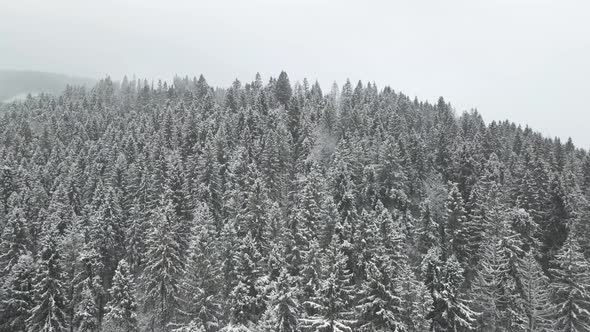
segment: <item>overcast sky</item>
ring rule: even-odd
[[[293,82],[306,77],[320,82],[326,91],[334,80],[342,86],[344,79],[374,81],[381,87],[388,85],[411,96],[434,101],[442,94],[459,112],[476,107],[487,121],[509,119],[552,136],[572,137],[579,147],[590,148],[590,108],[587,100],[590,94],[590,0],[410,0],[406,1],[266,0],[207,1],[153,0],[111,0],[91,1],[69,0],[0,0],[0,69],[21,69],[46,71],[92,77],[102,77],[108,74],[118,80],[125,74],[151,78],[169,78],[176,74],[193,76],[202,73],[212,85],[229,85],[235,78],[250,82],[258,71],[265,80],[285,69]]]

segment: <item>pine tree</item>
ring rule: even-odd
[[[67,309],[66,310],[68,325],[75,326],[75,319],[76,307],[79,295],[79,283],[83,282],[80,277],[83,276],[85,265],[82,259],[84,251],[85,234],[82,223],[80,218],[74,218],[71,225],[66,230],[59,244],[60,258],[60,263],[63,270],[63,281],[66,288],[64,292],[66,300]]]
[[[104,320],[103,330],[116,332],[139,332],[136,312],[137,308],[137,304],[135,298],[135,288],[129,268],[128,264],[125,260],[121,260],[118,265],[111,287],[109,291],[110,299],[107,305],[107,313]]]
[[[249,165],[247,174],[245,199],[237,217],[238,235],[243,237],[246,233],[250,234],[259,253],[265,255],[268,248],[268,222],[266,219],[267,214],[266,210],[268,206],[268,192],[261,179],[260,173],[253,163]]]
[[[152,227],[147,240],[146,266],[141,277],[141,285],[145,295],[143,302],[146,309],[153,310],[154,315],[151,320],[150,324],[164,330],[173,319],[177,307],[179,292],[179,279],[182,275],[184,270],[183,252],[177,240],[178,236],[177,220],[172,201],[162,202],[152,221]]]
[[[54,219],[49,219],[45,221],[43,238],[41,244],[41,249],[37,260],[32,292],[35,305],[29,312],[30,315],[26,322],[28,332],[63,332],[67,328],[65,315],[64,311],[65,307],[65,299],[63,293],[64,288],[61,279],[61,268],[59,265],[59,259],[58,244],[59,238],[57,226],[58,224]]]
[[[432,306],[426,317],[431,323],[430,331],[437,332],[468,330],[473,328],[476,314],[468,307],[464,299],[461,298],[460,292],[460,288],[463,282],[463,270],[457,260],[454,256],[450,256],[447,260],[441,259],[441,253],[439,248],[432,248],[425,259],[425,263],[423,267],[425,276],[425,283],[432,297]]]
[[[543,254],[542,261],[543,266],[546,268],[551,266],[551,262],[559,247],[563,244],[566,239],[567,233],[567,224],[568,220],[574,218],[574,211],[568,207],[568,198],[566,194],[562,183],[557,176],[553,176],[550,182],[547,207],[544,208],[546,212],[545,216],[539,224],[541,233],[541,250]]]
[[[221,297],[227,299],[230,295],[236,283],[236,255],[238,251],[239,240],[237,236],[235,227],[233,220],[229,219],[224,225],[220,236],[221,240],[220,242],[224,244],[221,249],[219,258],[221,266],[221,273],[222,281]],[[226,305],[224,312],[224,318],[229,318],[229,309]]]
[[[351,278],[351,274],[348,270],[347,265],[347,258],[343,253],[337,236],[334,235],[328,247],[325,251],[322,259],[325,270],[321,283],[314,296],[304,303],[305,306],[309,306],[316,314],[302,320],[302,325],[306,328],[316,331],[339,332],[341,331],[346,332],[351,331],[355,323],[354,314],[352,307],[353,288],[350,282]]]
[[[498,201],[494,201],[489,192],[485,189],[483,184],[478,182],[472,189],[467,206],[468,212],[466,218],[465,232],[468,240],[467,247],[469,257],[468,259],[469,265],[466,269],[468,282],[470,282],[474,274],[474,270],[479,262],[481,249],[484,243],[485,237],[492,223],[496,222],[494,214],[498,212],[494,205]]]
[[[275,91],[276,100],[284,106],[287,106],[291,98],[292,90],[287,73],[282,71],[279,76],[276,82]]]
[[[301,313],[301,309],[297,299],[298,295],[295,286],[295,282],[294,278],[290,276],[286,269],[282,269],[278,279],[272,283],[267,309],[261,320],[261,331],[268,332],[296,332],[301,331],[299,322]]]
[[[213,217],[206,204],[199,204],[195,210],[194,215],[194,227],[189,248],[185,274],[183,275],[181,286],[182,300],[179,312],[182,319],[200,327],[205,331],[215,331],[219,328],[222,312],[221,303],[218,295],[221,290],[219,284],[221,280],[220,271],[220,265],[218,259],[220,242]]]
[[[77,326],[76,321],[79,311],[78,304],[84,299],[88,304],[92,300],[96,308],[96,316],[99,326],[101,325],[103,300],[106,298],[107,294],[103,284],[104,280],[100,277],[104,274],[104,267],[103,260],[97,250],[93,248],[93,244],[89,243],[84,245],[78,254],[78,260],[76,268],[77,273],[71,281],[70,290],[71,299],[68,309],[72,323],[72,326]],[[86,288],[90,289],[90,294],[83,294]],[[94,298],[90,299],[91,295]]]
[[[98,309],[97,305],[95,301],[95,296],[88,285],[89,284],[85,282],[81,294],[81,298],[76,309],[76,317],[78,328],[77,330],[81,332],[93,332],[98,331],[99,327],[98,318]]]
[[[260,261],[261,257],[254,240],[249,232],[240,242],[235,257],[235,270],[236,282],[229,296],[230,321],[234,324],[240,324],[247,325],[253,323],[257,323],[265,308],[264,290],[265,286],[261,277]]]
[[[590,283],[590,274],[588,273],[590,265],[581,253],[579,245],[574,233],[575,229],[570,229],[570,233],[562,247],[556,254],[554,263],[556,267],[551,269],[552,280],[550,286],[552,290],[553,297],[554,329],[558,331],[575,332],[590,331],[590,297],[589,293]]]
[[[380,147],[378,159],[380,163],[379,168],[379,191],[380,199],[387,208],[393,208],[402,209],[406,206],[408,198],[406,193],[408,192],[406,185],[407,180],[405,172],[403,167],[398,145],[392,137],[388,137]]]
[[[30,311],[34,306],[33,295],[34,259],[29,255],[26,254],[19,257],[18,261],[13,267],[1,286],[0,291],[0,331],[4,332],[19,331],[25,331],[26,323]]]
[[[399,292],[401,301],[400,309],[401,319],[408,331],[412,332],[427,331],[430,325],[426,318],[431,304],[431,298],[425,285],[417,278],[409,265],[404,261],[399,263],[398,271],[399,270],[396,284],[399,288]]]
[[[525,324],[527,332],[532,332],[551,331],[550,303],[551,303],[550,293],[548,289],[549,281],[543,272],[532,252],[530,250],[526,255],[519,260],[519,280],[522,284],[522,291],[521,300],[526,316]]]
[[[310,244],[309,248],[303,257],[303,262],[304,262],[299,281],[300,287],[298,290],[299,300],[301,303],[314,296],[315,292],[320,286],[322,278],[322,273],[323,267],[321,259],[322,255],[319,240],[313,240]]]
[[[305,178],[301,179],[301,191],[299,195],[300,210],[303,218],[305,227],[313,237],[317,236],[317,226],[320,222],[322,211],[322,204],[323,196],[326,195],[325,182],[320,169],[318,165],[314,163],[311,166],[309,173]]]
[[[220,176],[220,167],[212,142],[206,145],[204,153],[200,155],[197,164],[199,172],[198,177],[198,182],[199,186],[196,189],[198,192],[197,196],[208,204],[210,212],[212,213],[215,220],[220,220],[221,216],[222,203],[222,192]]]
[[[101,267],[97,272],[99,279],[100,289],[93,289],[94,293],[97,295],[96,304],[98,308],[98,317],[100,325],[104,312],[104,307],[106,303],[106,291],[110,286],[110,281],[113,276],[119,259],[121,258],[124,251],[124,239],[123,216],[120,204],[120,197],[119,193],[116,189],[103,184],[101,182],[96,190],[92,204],[95,208],[89,212],[89,241],[100,257]]]
[[[348,78],[342,88],[338,102],[339,104],[339,112],[338,135],[343,136],[347,130],[353,126],[352,119],[353,106],[352,103],[352,95],[353,93],[352,88],[352,84]]]
[[[177,151],[174,151],[167,156],[166,165],[166,171],[165,192],[166,198],[171,200],[173,204],[177,219],[179,220],[179,231],[185,233],[190,232],[190,224],[188,221],[192,219],[192,197],[185,184],[185,172],[181,157]],[[188,246],[187,241],[182,241],[181,245],[183,250],[187,250]]]
[[[146,248],[145,237],[147,229],[146,225],[147,223],[145,219],[145,212],[138,198],[135,198],[132,204],[129,214],[128,226],[125,232],[125,245],[127,254],[127,258],[130,264],[131,271],[137,271],[145,260],[145,250]]]
[[[402,311],[402,300],[400,297],[400,291],[397,278],[401,276],[395,266],[393,257],[385,254],[385,252],[380,252],[372,260],[368,262],[366,279],[362,283],[361,297],[357,309],[359,311],[362,322],[359,328],[362,331],[405,331],[408,327],[401,321]]]
[[[482,254],[482,258],[479,263],[478,274],[473,283],[473,293],[475,298],[473,304],[474,310],[481,314],[479,323],[481,328],[486,331],[508,330],[512,330],[516,327],[523,324],[522,319],[522,313],[513,309],[518,303],[515,281],[510,274],[510,268],[509,255],[506,254],[506,248],[502,245],[503,239],[496,236],[491,236],[484,245]]]
[[[467,245],[466,225],[466,214],[463,199],[455,183],[451,183],[451,187],[449,193],[446,203],[447,215],[447,219],[444,225],[445,238],[447,242],[440,242],[444,245],[443,250],[449,256],[454,255],[461,264],[465,264],[468,256],[466,245]]]
[[[264,148],[261,152],[261,164],[260,169],[263,175],[265,185],[269,191],[269,197],[274,200],[283,204],[284,197],[287,190],[288,173],[286,171],[289,162],[291,151],[289,144],[288,132],[286,127],[281,119],[277,119],[276,128],[270,128],[265,140]],[[281,116],[273,112],[272,118]]]
[[[286,259],[289,271],[292,276],[300,277],[303,269],[305,269],[306,258],[308,259],[314,254],[310,253],[312,242],[316,239],[318,220],[321,216],[321,210],[318,204],[321,189],[316,187],[322,183],[312,183],[305,181],[300,181],[303,186],[302,190],[297,196],[293,210],[288,217],[287,232],[285,233]]]
[[[418,238],[417,243],[417,248],[420,254],[425,255],[429,250],[431,248],[438,245],[439,231],[439,227],[437,223],[433,220],[433,216],[431,211],[430,202],[427,200],[420,204],[420,216],[419,223],[417,227]]]
[[[22,208],[18,206],[20,198],[15,192],[9,199],[9,205],[11,206],[11,210],[7,216],[7,223],[4,227],[0,239],[0,280],[9,274],[12,266],[16,264],[20,256],[28,253],[27,246],[27,234],[25,214]]]

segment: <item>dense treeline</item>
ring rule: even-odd
[[[71,86],[61,96],[44,95],[1,106],[0,133],[0,331],[428,331],[590,331],[590,204],[590,155],[585,151],[507,122],[486,124],[475,110],[458,116],[442,98],[434,105],[412,99],[387,87],[380,91],[375,84],[346,84],[325,94],[318,84],[291,84],[285,72],[264,85],[259,75],[248,85],[237,81],[227,89],[212,89],[203,78],[176,78],[172,84],[125,79],[117,84],[106,78],[89,91]]]

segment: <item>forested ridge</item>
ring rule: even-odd
[[[590,156],[587,151],[505,121],[486,124],[476,111],[459,114],[441,97],[436,104],[418,101],[388,87],[380,89],[373,83],[344,84],[323,92],[318,83],[290,83],[286,72],[264,83],[259,75],[250,83],[234,82],[229,88],[212,88],[204,78],[176,78],[170,83],[125,78],[117,83],[106,77],[91,89],[68,87],[60,96],[42,95],[0,106],[0,332],[122,331],[201,331],[330,331],[590,331]]]

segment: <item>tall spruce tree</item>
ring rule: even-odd
[[[59,264],[59,255],[58,246],[59,236],[57,227],[58,221],[51,218],[45,221],[40,251],[37,260],[32,292],[35,305],[29,310],[29,317],[26,322],[28,332],[64,332],[67,328],[66,322],[64,288],[61,280],[62,276],[61,266]]]
[[[261,320],[260,325],[261,331],[268,332],[297,332],[301,331],[300,324],[301,312],[301,307],[297,299],[298,297],[295,278],[291,277],[286,269],[282,269],[277,280],[272,283],[271,288],[271,292],[269,296],[269,304],[266,311]]]
[[[426,317],[427,319],[431,321],[430,330],[435,332],[459,331],[472,329],[477,314],[471,310],[461,295],[460,289],[463,282],[463,270],[457,260],[453,255],[446,259],[443,258],[440,248],[433,248],[429,252],[424,262],[423,271],[426,285],[432,297],[432,306]]]
[[[287,73],[282,71],[279,76],[276,82],[275,89],[275,95],[278,102],[284,106],[288,106],[290,100],[292,95],[292,90]]]
[[[147,248],[147,261],[141,279],[144,293],[143,304],[145,309],[154,311],[149,324],[155,329],[168,330],[168,323],[173,321],[178,303],[180,277],[183,275],[185,266],[181,246],[178,241],[178,220],[171,200],[163,201],[154,216],[146,244]]]
[[[553,329],[558,331],[575,332],[587,331],[590,330],[590,297],[588,289],[590,288],[590,274],[588,273],[590,265],[581,252],[575,233],[575,228],[570,228],[570,233],[562,247],[555,256],[554,268],[550,269],[552,280],[550,286],[552,290],[554,307],[552,309],[554,322]]]
[[[351,273],[348,269],[346,256],[343,254],[340,241],[335,234],[325,250],[322,258],[323,264],[326,269],[321,282],[314,296],[304,303],[305,306],[310,306],[315,314],[302,320],[302,325],[306,328],[318,331],[334,332],[343,331],[352,331],[355,323],[354,312],[352,307],[353,291],[353,287],[351,283]]]
[[[180,320],[183,324],[192,324],[201,328],[206,332],[219,330],[222,314],[222,303],[219,296],[221,277],[221,265],[219,261],[219,248],[222,244],[212,215],[206,204],[199,204],[194,212],[194,224],[189,248],[187,254],[187,260],[186,269],[181,281],[181,302],[179,306]]]
[[[551,301],[550,292],[548,288],[549,284],[549,280],[544,274],[537,260],[530,250],[526,255],[519,260],[519,273],[518,278],[522,285],[522,293],[520,301],[526,315],[525,320],[525,330],[529,332],[551,331]]]
[[[98,308],[97,304],[95,300],[95,295],[92,291],[88,284],[89,283],[84,283],[83,288],[80,295],[80,301],[76,308],[76,312],[77,330],[81,332],[94,332],[99,330],[98,313]]]
[[[7,221],[2,231],[0,238],[0,278],[4,278],[9,274],[11,269],[17,262],[20,256],[28,253],[27,245],[28,239],[26,225],[25,212],[22,208],[18,206],[20,199],[17,193],[11,195],[9,202],[11,209],[7,216]]]
[[[35,273],[35,266],[33,258],[29,255],[25,254],[20,257],[0,287],[0,331],[4,332],[19,331],[26,331],[26,324],[30,311],[34,307],[33,288],[33,284]]]
[[[133,281],[133,277],[130,271],[128,264],[125,260],[121,260],[118,265],[111,287],[109,291],[110,299],[107,305],[107,313],[104,319],[103,330],[115,332],[138,332],[139,330],[137,319],[137,304],[135,298],[135,286]]]

